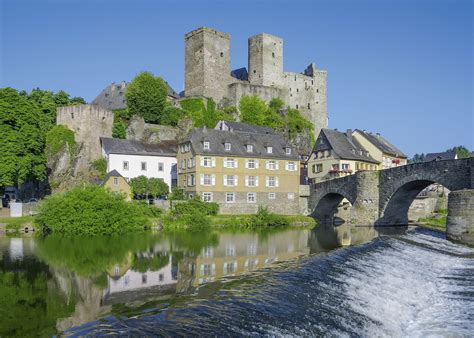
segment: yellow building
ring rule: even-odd
[[[315,183],[349,175],[361,170],[378,170],[380,167],[380,162],[373,158],[369,152],[352,136],[352,130],[345,133],[330,129],[322,129],[317,139],[313,150],[308,161],[308,177]]]
[[[131,199],[132,194],[130,185],[128,183],[122,175],[115,170],[111,170],[106,176],[103,181],[102,185],[108,189],[113,192],[121,193],[125,194],[127,202],[128,201],[132,200]]]
[[[356,129],[352,134],[352,137],[358,141],[369,153],[374,159],[381,163],[380,169],[385,169],[407,164],[407,156],[400,150],[379,134],[374,134],[364,131]]]
[[[216,129],[194,129],[185,141],[180,144],[177,155],[178,173],[178,187],[183,188],[188,198],[198,194],[205,201],[217,202],[220,206],[220,213],[231,214],[255,213],[259,206],[266,206],[269,210],[282,214],[299,214],[299,204],[300,164],[296,150],[281,137],[268,128],[252,126],[243,123],[222,121],[218,123]]]

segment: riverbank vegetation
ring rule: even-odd
[[[447,210],[445,209],[439,209],[437,213],[434,214],[429,217],[421,218],[418,219],[418,222],[423,226],[431,228],[437,230],[444,230],[446,229],[447,217]]]

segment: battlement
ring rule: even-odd
[[[207,27],[203,26],[189,32],[185,34],[185,40],[187,40],[196,35],[203,33],[209,33],[224,39],[230,40],[230,35],[226,33],[218,31],[214,29]]]

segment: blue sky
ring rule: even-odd
[[[471,0],[461,1],[420,0],[416,1],[337,1],[190,1],[54,0],[0,0],[1,57],[0,86],[29,90],[36,87],[55,91],[63,89],[74,96],[81,96],[90,102],[108,83],[131,79],[140,71],[147,70],[165,78],[177,92],[182,90],[184,82],[184,33],[200,26],[208,26],[229,33],[231,37],[232,68],[247,66],[247,38],[262,31],[284,38],[284,62],[286,71],[302,71],[311,62],[328,71],[328,107],[330,127],[341,130],[358,128],[381,133],[407,153],[442,151],[449,147],[462,144],[474,149],[473,102],[473,6]]]

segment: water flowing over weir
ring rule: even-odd
[[[231,336],[239,335],[304,336],[470,336],[474,330],[474,249],[447,241],[442,234],[419,228],[375,228],[344,225],[337,227],[321,227],[314,230],[292,230],[266,234],[246,233],[221,233],[214,237],[148,237],[127,239],[116,246],[115,251],[128,245],[133,254],[115,254],[122,264],[110,267],[103,275],[99,257],[93,267],[86,252],[112,247],[113,243],[65,243],[85,250],[69,259],[67,252],[57,255],[63,242],[0,238],[0,278],[1,288],[11,287],[6,277],[11,273],[26,272],[31,280],[35,274],[48,280],[45,299],[56,300],[57,318],[40,317],[41,332],[55,332],[73,336],[110,334],[148,336],[172,335]],[[0,310],[18,313],[14,304],[22,303],[14,294],[10,304],[0,300]],[[12,332],[5,321],[0,326],[0,337]],[[108,257],[103,266],[110,266]],[[146,249],[142,242],[150,243]]]

